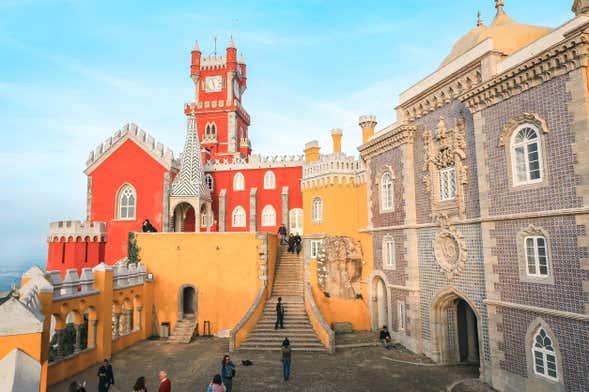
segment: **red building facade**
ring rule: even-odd
[[[276,232],[281,223],[302,235],[302,199],[300,188],[303,160],[301,156],[264,157],[251,154],[251,143],[248,136],[250,117],[242,105],[242,98],[247,86],[246,65],[242,57],[238,62],[236,49],[231,38],[225,56],[214,55],[203,58],[197,44],[192,52],[190,72],[195,88],[195,100],[185,105],[184,112],[188,120],[186,143],[182,159],[175,159],[173,152],[134,124],[127,124],[98,146],[90,154],[85,171],[88,179],[86,222],[68,221],[51,223],[49,232],[48,269],[65,271],[70,268],[92,267],[100,262],[113,264],[127,256],[128,232],[141,231],[145,218],[159,231],[263,231]]]

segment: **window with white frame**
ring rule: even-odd
[[[127,184],[126,183],[119,191],[117,200],[118,206],[117,210],[118,214],[117,219],[135,219],[136,215],[136,194],[134,188]]]
[[[323,203],[321,198],[317,197],[313,200],[312,205],[312,217],[313,223],[322,223],[323,219]]]
[[[232,217],[232,226],[235,227],[246,227],[246,215],[245,211],[242,206],[238,206],[233,210]]]
[[[405,329],[405,318],[406,320],[405,302],[403,301],[398,301],[398,330],[400,331],[404,331]]]
[[[554,348],[551,337],[547,334],[544,328],[540,327],[536,333],[533,342],[532,353],[534,364],[534,372],[538,375],[554,380],[558,380],[556,351]]]
[[[316,259],[318,257],[319,249],[321,242],[321,240],[311,240],[310,242],[311,254],[311,258],[315,258]]]
[[[233,181],[233,190],[244,190],[245,188],[245,181],[244,177],[242,173],[239,172],[235,174]]]
[[[456,198],[456,192],[457,188],[456,183],[456,170],[455,166],[451,166],[440,170],[439,173],[439,195],[440,201],[445,201],[452,200]]]
[[[276,212],[273,206],[271,205],[267,205],[263,208],[262,213],[262,226],[276,226]]]
[[[382,249],[383,255],[383,267],[386,269],[395,269],[396,267],[395,253],[394,240],[390,237],[386,237],[383,241],[383,245]]]
[[[206,174],[205,179],[207,187],[210,191],[213,191],[214,189],[214,180],[211,174]]]
[[[527,265],[527,274],[530,276],[538,276],[543,277],[549,274],[548,262],[547,243],[545,237],[541,236],[530,236],[524,238],[525,257]]]
[[[267,171],[264,176],[264,189],[275,189],[276,187],[276,181],[275,174],[271,171]]]
[[[512,172],[514,185],[525,185],[542,181],[543,172],[540,139],[538,130],[534,127],[530,125],[524,125],[513,133],[511,141],[511,156]]]
[[[381,180],[380,190],[381,194],[381,210],[385,211],[389,211],[393,209],[393,181],[392,176],[388,171],[382,175]]]

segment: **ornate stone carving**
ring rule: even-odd
[[[441,229],[438,233],[433,241],[433,247],[435,259],[439,265],[445,272],[448,278],[451,279],[462,271],[466,262],[467,254],[467,248],[462,234],[454,227],[447,225],[447,216],[441,214],[438,218],[441,224]]]
[[[335,236],[324,237],[319,248],[317,261],[318,265],[318,285],[324,292],[328,292],[331,297],[347,299],[355,299],[357,294],[360,293],[360,282],[362,274],[362,251],[360,242],[349,237]]]
[[[423,182],[427,191],[430,195],[430,200],[432,208],[432,217],[439,212],[444,212],[449,216],[455,215],[461,218],[465,217],[464,185],[468,184],[469,176],[468,169],[465,164],[467,143],[466,142],[466,124],[463,116],[454,121],[454,128],[448,130],[445,119],[441,116],[434,134],[428,129],[423,134],[424,149]],[[451,200],[441,201],[439,193],[439,170],[454,166],[456,171],[456,197]]]
[[[515,129],[521,125],[526,124],[531,124],[537,127],[541,132],[545,133],[549,132],[547,125],[544,119],[537,114],[524,113],[520,115],[512,118],[504,127],[501,133],[499,146],[502,147],[509,144],[509,140],[511,136]]]

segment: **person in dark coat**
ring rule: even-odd
[[[275,328],[276,330],[280,326],[281,329],[284,329],[284,324],[283,326],[285,312],[285,308],[281,297],[279,297],[276,306],[276,319]]]
[[[286,243],[287,231],[286,226],[283,224],[282,223],[278,230],[278,234],[280,235],[280,244],[282,245]]]
[[[143,223],[142,227],[142,231],[145,232],[157,232],[157,229],[152,225],[148,219],[146,219]]]
[[[114,376],[112,367],[110,364],[108,359],[104,359],[103,363],[100,367],[97,374],[99,378],[98,391],[101,392],[108,392],[110,386],[115,384]]]
[[[295,249],[298,257],[302,248],[302,240],[301,236],[297,233],[294,237]]]
[[[292,233],[291,233],[288,238],[288,252],[293,253],[294,253],[295,249],[295,238]]]
[[[285,338],[281,346],[281,359],[283,366],[283,378],[285,382],[289,380],[290,376],[291,356],[292,351],[290,345],[289,339]]]
[[[383,345],[386,349],[390,349],[392,344],[392,340],[390,334],[386,325],[384,325],[379,335],[379,339]]]

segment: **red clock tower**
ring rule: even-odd
[[[205,162],[211,159],[226,159],[231,162],[236,157],[248,157],[251,152],[251,146],[248,136],[248,128],[250,124],[250,116],[241,105],[242,95],[247,87],[246,66],[242,55],[237,61],[237,51],[231,37],[225,56],[214,54],[204,58],[196,41],[192,52],[191,71],[191,77],[195,85],[195,101],[185,105],[185,114],[196,114],[197,127],[202,147],[206,150],[204,158]]]

